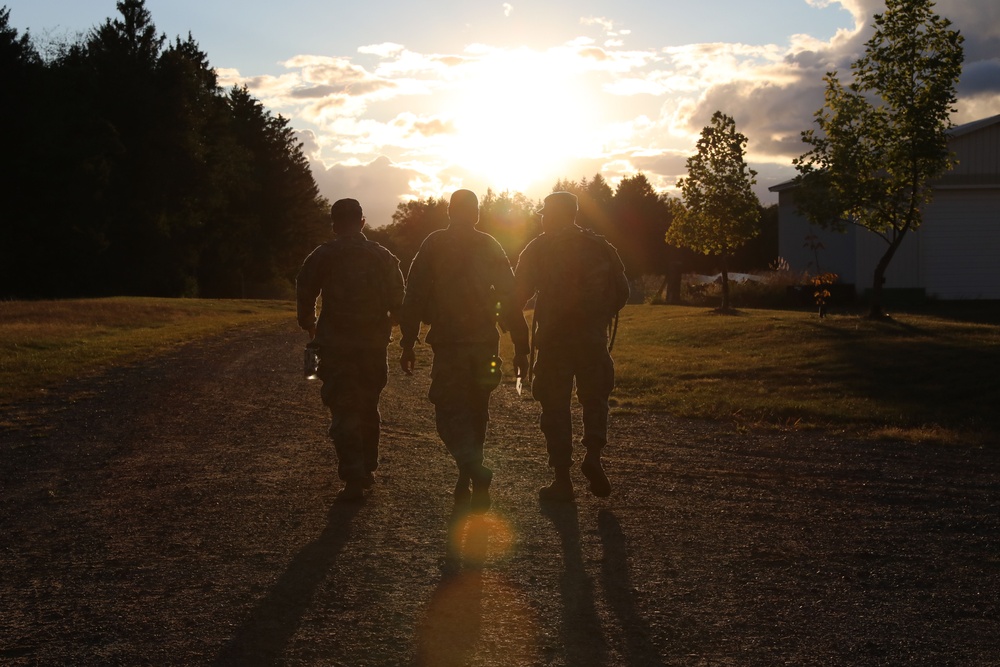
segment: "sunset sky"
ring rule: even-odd
[[[286,117],[300,134],[322,193],[329,198],[355,197],[362,201],[370,224],[388,224],[397,203],[407,198],[446,195],[456,188],[515,190],[540,199],[560,176],[575,179],[600,173],[613,185],[622,177],[642,170],[657,189],[671,193],[698,136],[716,109],[731,115],[748,139],[748,162],[759,172],[757,192],[767,204],[774,200],[767,187],[795,175],[790,160],[803,152],[799,136],[822,103],[823,73],[834,68],[846,73],[869,37],[872,15],[885,9],[882,0],[663,0],[540,2],[366,0],[361,2],[244,0],[238,4],[213,0],[146,0],[155,23],[171,39],[191,33],[216,67],[223,85],[244,84],[273,111]],[[992,0],[939,0],[935,9],[965,35],[965,65],[955,123],[1000,114],[1000,4]],[[7,0],[13,26],[41,43],[71,39],[118,13],[112,0]]]

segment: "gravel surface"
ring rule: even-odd
[[[615,414],[606,462],[615,492],[605,501],[590,496],[576,468],[577,502],[543,507],[535,494],[548,478],[536,404],[504,384],[494,395],[487,461],[495,470],[493,511],[472,518],[453,511],[454,466],[434,433],[427,350],[420,350],[417,374],[407,378],[392,366],[383,401],[383,456],[375,488],[361,504],[336,504],[335,461],[316,384],[301,379],[302,334],[291,325],[186,345],[167,356],[60,385],[36,401],[7,407],[0,421],[0,665],[637,665],[1000,665],[1000,445],[983,448],[859,441],[828,434],[738,432],[731,427],[646,413]]]

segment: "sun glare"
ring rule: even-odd
[[[555,52],[540,53],[523,49],[492,54],[477,62],[475,71],[453,110],[456,131],[449,157],[457,164],[479,176],[496,190],[524,190],[531,184],[574,175],[561,173],[571,158],[581,156],[594,149],[597,102],[586,97],[579,73],[573,71],[572,62]]]

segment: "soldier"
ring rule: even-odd
[[[337,501],[358,501],[375,482],[373,472],[377,468],[380,430],[379,397],[387,382],[386,346],[390,339],[392,321],[398,314],[403,299],[403,281],[398,259],[378,243],[367,240],[363,233],[365,221],[359,201],[341,198],[330,207],[334,239],[316,248],[304,261],[297,278],[297,316],[299,326],[307,331],[320,356],[318,375],[322,383],[321,398],[332,414],[329,431],[338,459],[338,475],[345,485],[337,496]],[[317,323],[315,302],[322,295],[321,311]]]
[[[614,367],[609,348],[609,328],[628,299],[629,291],[623,265],[615,249],[600,236],[575,224],[578,206],[576,196],[568,192],[555,192],[546,197],[541,210],[543,233],[530,242],[520,255],[515,273],[517,304],[522,305],[537,294],[533,322],[532,350],[538,349],[533,371],[532,396],[541,403],[540,426],[546,441],[548,464],[555,472],[554,482],[538,491],[542,501],[571,501],[574,495],[570,472],[572,461],[572,426],[570,404],[575,377],[578,398],[583,408],[583,445],[587,452],[580,468],[589,482],[591,492],[598,497],[608,497],[612,488],[602,466],[601,453],[607,442],[608,400],[614,385]]]
[[[400,363],[405,373],[411,373],[415,363],[414,345],[417,340],[421,321],[431,325],[425,340],[433,349],[432,379],[428,398],[434,405],[438,434],[455,460],[459,471],[454,494],[456,503],[471,502],[473,509],[485,511],[490,505],[489,489],[493,472],[484,465],[484,443],[487,430],[489,397],[501,380],[498,324],[511,335],[515,348],[514,365],[520,375],[528,371],[528,333],[522,310],[513,303],[513,276],[509,260],[499,243],[491,236],[475,229],[479,216],[478,199],[472,191],[462,189],[452,193],[449,209],[450,227],[432,233],[423,242],[409,269],[400,325],[402,335]]]

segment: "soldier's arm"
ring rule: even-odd
[[[429,273],[429,253],[426,239],[412,261],[407,275],[403,299],[401,305],[399,318],[402,337],[399,344],[405,349],[411,349],[418,339],[424,300],[428,297],[426,293],[430,286]]]
[[[616,302],[615,305],[615,312],[620,311],[628,302],[630,291],[628,280],[625,274],[624,266],[616,249],[611,244],[607,244],[610,258],[614,273],[614,281]]]
[[[400,321],[401,312],[404,295],[404,281],[400,268],[398,259],[390,252],[386,250],[387,260],[387,288],[388,310],[390,316],[395,323]]]
[[[520,254],[514,273],[514,305],[522,311],[527,303],[536,294],[538,283],[535,257],[537,249],[536,241],[532,241]]]
[[[499,317],[502,328],[509,332],[517,355],[527,355],[529,351],[528,329],[523,312],[523,302],[518,303],[516,295],[514,275],[507,257],[501,247],[497,243],[497,254],[494,260],[493,271],[493,283],[500,310]]]
[[[297,322],[300,327],[309,332],[312,337],[315,333],[316,319],[316,302],[321,290],[321,269],[323,252],[321,246],[316,249],[305,259],[296,279]]]

